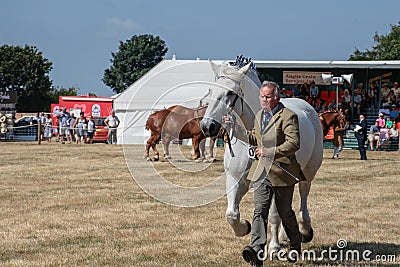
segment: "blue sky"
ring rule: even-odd
[[[274,1],[270,0],[258,1],[228,1],[204,0],[200,1],[102,0],[71,0],[67,1],[55,0],[2,0],[1,4],[0,29],[0,45],[34,45],[54,64],[50,75],[54,85],[63,87],[78,86],[81,94],[93,92],[98,95],[110,96],[115,93],[101,81],[105,69],[110,67],[111,52],[118,52],[119,41],[126,41],[134,35],[149,34],[160,36],[166,43],[169,50],[165,58],[171,58],[174,53],[178,59],[233,59],[239,54],[258,60],[347,60],[356,47],[361,50],[372,47],[374,33],[388,34],[391,24],[397,24],[400,20],[400,1],[384,0],[377,1],[365,0],[340,0],[332,1],[316,0],[292,1],[286,0]]]

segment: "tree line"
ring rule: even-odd
[[[57,103],[59,95],[78,95],[79,88],[75,87],[65,88],[55,86],[49,76],[49,74],[53,67],[53,63],[43,56],[43,53],[34,46],[16,46],[2,45],[0,48],[0,90],[13,91],[17,91],[18,97],[17,110],[21,112],[26,112],[45,111],[49,110],[50,103]],[[102,78],[102,82],[116,93],[122,92],[162,60],[168,50],[164,41],[158,36],[146,34],[142,35],[135,35],[125,42],[119,41],[118,52],[112,52],[110,61],[111,66],[105,70]],[[373,44],[372,48],[361,52],[357,47],[347,60],[355,61],[390,60],[400,60],[400,21],[397,25],[391,25],[390,33],[381,35],[377,33],[373,36]]]

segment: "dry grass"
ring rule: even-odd
[[[32,143],[0,143],[2,155],[0,162],[0,265],[5,266],[245,266],[240,254],[243,246],[248,244],[250,236],[239,238],[233,236],[225,219],[226,197],[202,207],[188,208],[173,207],[159,202],[145,194],[133,180],[126,164],[122,147],[99,144],[91,145],[63,145],[56,143],[39,145]],[[302,248],[321,250],[335,245],[339,238],[347,239],[350,249],[370,249],[376,254],[396,254],[399,262],[400,248],[400,187],[399,154],[392,152],[368,152],[369,161],[358,161],[358,151],[342,151],[343,160],[335,161],[330,159],[331,150],[327,150],[322,168],[313,184],[309,202],[315,235],[314,240]],[[165,162],[154,163],[155,168],[172,182],[195,186],[211,180],[222,173],[223,167],[219,150],[219,160],[206,168],[201,174],[177,170]],[[252,195],[248,193],[242,203],[242,217],[252,219]],[[339,262],[303,262],[302,265],[335,265]],[[270,266],[282,266],[286,263],[274,261],[264,264]],[[133,174],[140,175],[139,167]],[[295,206],[299,205],[296,194]]]

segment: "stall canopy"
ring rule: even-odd
[[[144,144],[150,136],[150,132],[145,129],[145,124],[148,117],[154,112],[178,104],[190,107],[197,107],[207,102],[206,96],[210,87],[210,83],[215,82],[215,77],[208,60],[163,60],[146,74],[115,98],[114,103],[114,109],[121,122],[118,131],[118,144]],[[221,64],[221,60],[214,63]]]

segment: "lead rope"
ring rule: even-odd
[[[232,113],[237,100],[238,100],[239,96],[239,92],[241,92],[242,110],[242,114],[243,112],[243,98],[242,87],[242,83],[240,86],[240,90],[236,94],[235,98],[232,104],[230,105],[229,110],[227,114],[228,115],[231,117],[230,114]],[[235,155],[232,148],[231,140],[228,128],[226,134],[227,135],[227,139],[228,147],[230,151],[231,157],[235,157]],[[234,127],[232,127],[232,137],[234,133]]]

